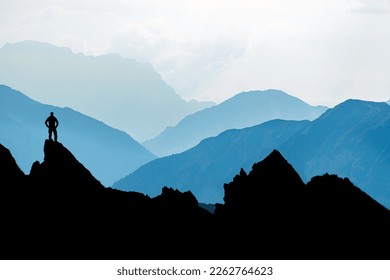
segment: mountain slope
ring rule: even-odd
[[[164,82],[156,71],[148,64],[142,64],[130,59],[126,59],[114,54],[99,56],[95,57],[72,53],[69,49],[56,47],[48,44],[31,41],[26,41],[17,43],[4,45],[0,50],[0,84],[5,84],[22,91],[32,98],[43,103],[73,108],[90,116],[103,121],[111,126],[125,131],[138,141],[143,141],[156,136],[167,126],[174,125],[185,116],[210,105],[211,103],[187,102],[180,98],[171,87]]]
[[[390,168],[390,152],[388,139],[390,138],[390,106],[385,103],[380,103],[356,100],[348,100],[329,110],[315,120],[300,122],[272,121],[246,129],[238,130],[232,130],[222,133],[216,137],[207,139],[189,151],[179,154],[155,160],[141,167],[112,186],[122,189],[130,189],[143,190],[148,193],[154,194],[163,185],[170,185],[185,190],[191,190],[201,202],[209,203],[222,202],[222,194],[219,190],[219,186],[230,178],[242,168],[249,170],[251,163],[255,161],[255,156],[263,156],[271,149],[277,149],[285,155],[301,176],[306,183],[312,177],[326,173],[337,174],[342,177],[348,177],[354,184],[358,185],[366,192],[382,204],[390,208],[390,182],[388,172]]]
[[[285,142],[298,131],[305,127],[310,122],[306,121],[293,121],[273,120],[260,125],[240,130],[229,130],[217,136],[203,140],[199,145],[183,153],[157,159],[146,164],[124,178],[115,183],[112,187],[124,190],[133,190],[145,193],[152,196],[157,195],[162,186],[166,185],[183,190],[191,190],[200,202],[209,203],[222,202],[223,192],[221,187],[243,168],[247,170],[260,157],[264,157],[269,151]]]
[[[150,151],[159,156],[165,156],[174,153],[182,152],[196,145],[203,139],[214,136],[228,129],[249,127],[273,119],[302,120],[313,120],[325,111],[327,107],[319,106],[311,106],[302,101],[279,90],[267,90],[265,91],[258,91],[242,92],[220,104],[195,113],[186,117],[174,127],[169,127],[157,137],[143,143]]]
[[[33,162],[41,158],[42,140],[48,137],[48,133],[44,123],[50,112],[54,112],[59,121],[58,133],[59,141],[65,143],[73,150],[75,154],[104,185],[110,185],[115,181],[149,161],[155,159],[155,156],[124,132],[112,128],[101,122],[68,108],[63,108],[42,104],[31,99],[21,93],[6,86],[0,85],[0,131],[0,142],[12,150],[19,165],[24,172],[28,173]]]

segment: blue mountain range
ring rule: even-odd
[[[322,114],[328,108],[324,106],[312,106],[299,99],[279,90],[271,90],[242,92],[225,101],[220,104],[204,109],[187,116],[174,127],[169,127],[158,136],[143,143],[149,150],[158,156],[164,156],[182,152],[196,145],[202,140],[209,137],[215,136],[228,129],[249,127],[255,125],[274,119],[299,120],[313,120]]]
[[[264,157],[274,149],[281,151],[285,157],[296,169],[304,181],[308,181],[311,177],[327,173],[336,174],[343,177],[347,177],[375,199],[385,206],[390,208],[390,182],[388,172],[390,164],[390,106],[386,103],[357,100],[348,100],[328,110],[315,120],[311,121],[296,121],[274,120],[248,128],[229,130],[218,135],[201,141],[198,145],[191,149],[182,153],[157,159],[146,164],[113,185],[116,188],[128,190],[140,190],[152,196],[160,193],[163,186],[168,186],[184,190],[191,190],[199,201],[207,203],[223,202],[223,197],[221,186],[239,172],[241,168],[249,171],[252,163]]]
[[[21,169],[28,174],[34,161],[42,159],[42,146],[44,141],[48,136],[48,132],[44,123],[50,112],[54,112],[59,121],[58,134],[58,141],[72,148],[73,152],[79,159],[104,185],[109,186],[120,178],[156,157],[126,133],[111,127],[102,122],[69,108],[64,108],[43,104],[33,100],[21,93],[7,86],[0,85],[0,143],[12,149],[14,156]]]

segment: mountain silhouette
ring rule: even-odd
[[[57,47],[46,43],[31,41],[24,41],[16,43],[7,43],[0,50],[0,83],[22,91],[32,98],[43,103],[72,108],[104,122],[112,127],[125,131],[138,141],[143,141],[155,137],[168,126],[177,124],[184,116],[214,104],[207,102],[185,101],[168,85],[163,81],[161,77],[150,64],[142,63],[113,54],[97,56],[87,56],[80,53],[73,53],[70,49]]]
[[[390,220],[389,211],[352,184],[348,179],[342,179],[334,175],[326,175],[313,178],[308,184],[304,183],[292,166],[276,149],[261,161],[256,163],[248,174],[243,170],[224,186],[224,204],[217,204],[214,214],[200,207],[196,198],[191,192],[183,192],[166,186],[162,188],[161,194],[153,198],[137,192],[126,192],[103,187],[63,144],[47,140],[44,144],[44,161],[34,163],[30,174],[25,176],[17,171],[8,177],[15,177],[14,184],[10,185],[4,179],[6,169],[0,169],[0,192],[2,200],[0,207],[4,241],[0,255],[0,259],[116,259],[287,259],[387,259],[389,255],[388,239]],[[0,146],[0,163],[17,170],[13,157],[5,147]]]
[[[81,191],[84,188],[90,188],[98,190],[105,187],[91,174],[89,170],[84,167],[73,155],[70,151],[69,151],[60,143],[49,140],[45,140],[44,149],[44,161],[40,164],[37,160],[32,166],[30,176],[31,177],[39,180],[40,184],[47,186],[62,186],[65,188],[73,188]]]
[[[252,163],[258,159],[266,156],[269,150],[277,149],[286,156],[300,175],[304,182],[308,182],[312,177],[328,173],[337,174],[341,177],[346,177],[383,205],[390,208],[390,184],[388,173],[390,166],[390,158],[388,142],[390,135],[390,107],[385,103],[356,100],[348,100],[328,110],[318,118],[312,121],[291,121],[275,120],[244,129],[227,130],[216,137],[206,139],[193,148],[182,153],[151,161],[117,182],[113,186],[120,189],[142,191],[150,195],[156,195],[161,186],[168,185],[181,190],[191,190],[201,202],[208,203],[222,202],[223,196],[220,186],[231,179],[242,168],[247,172],[251,167]]]
[[[59,141],[65,143],[72,149],[74,153],[103,184],[108,186],[129,173],[129,170],[134,170],[156,157],[126,133],[112,128],[99,121],[68,108],[62,108],[43,104],[35,101],[21,93],[6,86],[0,85],[0,128],[2,132],[0,136],[0,142],[12,150],[21,169],[27,174],[30,170],[32,163],[37,160],[41,159],[42,140],[48,137],[48,133],[44,123],[50,112],[54,112],[60,121],[59,132]]]
[[[7,241],[0,254],[2,259],[122,259],[165,258],[171,254],[175,256],[190,256],[199,244],[195,237],[205,235],[203,228],[210,228],[211,214],[202,208],[198,207],[196,198],[190,192],[182,193],[167,187],[163,188],[161,194],[153,199],[140,193],[120,191],[105,187],[59,142],[44,140],[44,162],[34,162],[30,173],[25,180],[10,186],[3,180],[5,169],[0,170],[0,189],[2,201],[0,208],[5,221],[2,225],[5,234],[1,237]],[[1,146],[0,162],[10,167],[15,161],[6,149]],[[182,245],[188,238],[194,239],[189,244]],[[13,175],[20,177],[20,172]]]
[[[323,106],[311,106],[299,99],[279,90],[267,90],[263,91],[252,91],[240,93],[218,105],[199,111],[186,117],[174,127],[169,127],[156,138],[143,142],[143,145],[156,155],[160,157],[182,152],[196,145],[202,140],[209,137],[215,136],[228,129],[238,129],[253,126],[274,119],[299,120],[313,120],[322,114],[327,108]]]
[[[371,254],[380,257],[386,255],[381,246],[388,247],[386,240],[389,229],[389,211],[355,186],[347,179],[342,179],[335,175],[314,176],[306,186],[291,164],[275,149],[264,160],[253,165],[252,170],[247,174],[243,171],[234,177],[233,181],[224,186],[225,191],[224,204],[218,204],[215,213],[221,224],[221,232],[229,231],[231,236],[240,239],[243,243],[233,245],[238,255],[246,252],[245,245],[250,246],[251,250],[259,251],[262,258],[277,259],[281,258],[294,259],[299,255],[299,259],[358,259],[367,257]],[[238,224],[244,225],[241,227],[231,227]]]

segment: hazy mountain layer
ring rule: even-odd
[[[196,145],[203,139],[214,136],[228,129],[249,127],[255,125],[274,119],[299,120],[313,120],[322,114],[328,108],[321,106],[312,106],[295,97],[289,95],[279,90],[267,90],[265,91],[258,91],[242,92],[220,104],[197,112],[186,117],[174,127],[169,127],[157,137],[143,143],[150,151],[159,156],[164,156],[176,153],[182,152]]]
[[[110,185],[127,174],[130,170],[134,170],[149,161],[156,157],[127,134],[122,131],[114,129],[99,121],[68,108],[63,108],[42,104],[31,99],[21,93],[6,86],[0,86],[0,142],[11,149],[21,169],[28,174],[33,162],[42,158],[42,141],[48,137],[48,130],[44,123],[50,112],[54,112],[59,121],[58,134],[59,141],[67,144],[83,164],[106,186]]]
[[[243,168],[247,170],[260,158],[266,156],[267,153],[275,147],[285,143],[289,138],[308,124],[308,121],[290,121],[274,120],[252,128],[229,130],[216,137],[207,138],[195,147],[182,153],[157,159],[146,164],[124,178],[115,183],[113,187],[123,190],[132,190],[145,193],[149,195],[154,196],[158,194],[162,186],[166,185],[183,190],[191,190],[200,202],[211,203],[222,202],[223,194],[222,185],[228,181]]]
[[[20,43],[6,44],[0,51],[0,84],[5,84],[19,90],[38,101],[59,106],[70,107],[102,121],[111,126],[125,131],[138,141],[143,141],[156,136],[164,130],[168,125],[174,125],[181,120],[184,116],[211,105],[211,103],[187,102],[177,95],[173,89],[163,81],[160,75],[155,71],[151,65],[141,63],[112,54],[95,57],[72,53],[70,49],[56,47],[52,45],[30,41],[25,41]]]
[[[224,199],[219,187],[242,167],[248,171],[256,156],[263,157],[269,149],[278,149],[286,156],[306,182],[314,176],[323,174],[327,172],[348,178],[386,207],[390,207],[390,183],[388,170],[390,170],[390,149],[389,145],[390,131],[390,106],[385,103],[379,103],[354,100],[347,100],[334,108],[328,110],[314,121],[297,122],[276,120],[241,130],[229,130],[213,138],[206,139],[191,150],[175,155],[157,159],[145,165],[113,185],[119,189],[136,190],[155,195],[164,184],[183,190],[190,190],[204,203],[220,202]]]

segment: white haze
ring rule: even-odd
[[[332,106],[349,98],[379,101],[387,101],[390,97],[390,0],[329,0],[325,1],[241,0],[188,0],[184,1],[172,0],[159,1],[155,0],[134,1],[122,0],[111,1],[73,0],[1,0],[0,5],[0,47],[8,42],[35,40],[71,48],[75,52],[96,55],[114,52],[144,62],[150,62],[168,83],[185,99],[210,100],[220,102],[241,91],[273,88],[280,89],[313,105]]]

